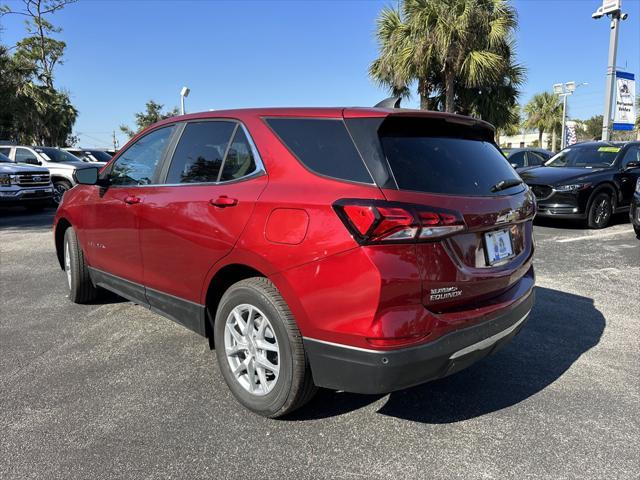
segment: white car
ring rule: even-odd
[[[10,158],[13,162],[20,163],[24,163],[46,167],[49,170],[54,189],[53,198],[53,202],[57,205],[61,200],[64,193],[75,185],[73,177],[73,172],[78,169],[95,167],[96,166],[100,167],[106,164],[106,162],[84,162],[65,150],[53,147],[34,147],[10,145],[0,146],[0,152]]]

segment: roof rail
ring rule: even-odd
[[[373,107],[375,108],[393,108],[395,109],[400,108],[402,97],[398,96],[394,96],[396,97],[390,97],[383,100],[378,103]]]

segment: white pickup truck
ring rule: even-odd
[[[24,206],[31,210],[41,210],[51,203],[53,192],[53,186],[51,182],[49,171],[45,168],[26,164],[16,163],[0,152],[0,206],[12,206],[19,205]]]
[[[54,189],[53,196],[53,201],[56,205],[59,204],[65,192],[75,185],[73,174],[75,170],[83,168],[100,167],[106,164],[106,162],[84,162],[66,151],[58,148],[50,147],[37,147],[9,145],[0,146],[0,152],[6,155],[13,161],[17,163],[25,163],[33,165],[39,165],[45,167],[49,170]]]

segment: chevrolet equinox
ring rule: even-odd
[[[208,338],[226,383],[239,402],[252,411],[268,417],[280,417],[307,403],[318,387],[368,394],[387,393],[455,373],[498,349],[520,331],[532,307],[534,295],[532,223],[536,208],[535,198],[494,143],[493,126],[479,120],[452,114],[388,108],[268,108],[208,112],[175,117],[159,122],[134,137],[103,169],[89,168],[75,171],[76,186],[65,194],[53,224],[58,261],[66,274],[71,302],[93,302],[103,287],[165,316]]]

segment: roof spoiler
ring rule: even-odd
[[[396,109],[400,108],[402,97],[397,96],[395,97],[390,97],[383,100],[378,103],[373,107],[375,108],[387,108]]]

